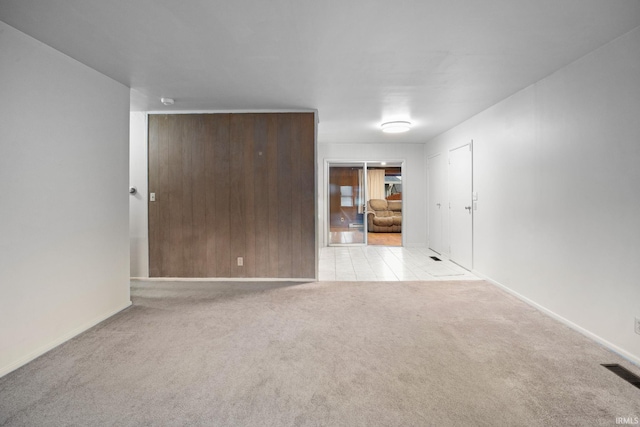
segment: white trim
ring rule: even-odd
[[[131,300],[127,304],[117,309],[96,317],[90,321],[82,325],[59,337],[53,341],[45,345],[40,347],[34,351],[14,362],[4,367],[0,368],[0,378],[13,371],[23,366],[51,350],[77,336],[100,323],[132,305]]]
[[[319,265],[320,247],[320,240],[318,224],[319,219],[318,184],[318,133],[319,115],[317,109],[314,112],[314,147],[313,166],[314,198],[314,210],[313,214],[314,216],[315,250],[315,280],[319,280],[319,273],[320,269]]]
[[[248,114],[271,113],[317,113],[318,109],[231,109],[227,110],[168,110],[148,111],[144,111],[148,114],[224,114]]]
[[[214,277],[204,278],[196,277],[198,278],[184,277],[131,277],[130,280],[135,281],[174,282],[178,281],[179,282],[316,282],[316,278],[279,278],[247,277],[238,277],[228,278]]]
[[[545,314],[594,341],[632,363],[640,367],[640,359],[634,355],[586,329],[574,323],[560,315],[513,290],[505,285],[477,271],[472,270],[473,274],[497,287],[498,287],[522,301]]]

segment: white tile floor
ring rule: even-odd
[[[362,246],[346,247],[326,247],[320,249],[319,264],[319,281],[412,281],[435,280],[480,280],[475,275],[426,248],[414,248],[371,246]],[[443,261],[435,261],[429,256],[436,256]]]

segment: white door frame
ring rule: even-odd
[[[470,271],[473,269],[474,255],[474,239],[473,235],[474,221],[473,198],[473,139],[469,142],[456,147],[449,150],[449,168],[448,172],[449,206],[449,257],[451,261]],[[451,203],[452,197],[451,190],[452,186],[451,177],[451,153],[467,146],[469,147],[470,155],[470,168],[469,172],[470,176],[470,186],[468,206],[463,207],[469,210],[470,219],[469,237],[469,253],[468,266],[466,260],[456,260],[452,248],[452,227],[453,229],[451,210]]]
[[[402,191],[403,195],[402,206],[403,215],[402,220],[402,231],[401,235],[403,248],[405,245],[405,226],[406,222],[405,215],[407,201],[403,198],[406,191],[405,172],[405,165],[406,161],[402,159],[366,160],[352,159],[328,159],[324,158],[324,174],[323,197],[325,218],[322,222],[323,232],[323,240],[318,242],[325,247],[330,246],[330,216],[329,196],[330,192],[329,187],[329,171],[330,165],[364,164],[365,194],[365,203],[368,198],[368,191],[366,187],[367,173],[367,168],[371,165],[379,166],[382,161],[393,165],[397,165],[401,168],[402,186]],[[366,210],[365,208],[364,227],[365,243],[351,244],[337,244],[332,246],[367,246],[367,227]]]
[[[445,176],[441,176],[438,183],[440,200],[435,200],[432,190],[434,187],[432,181],[434,175],[432,174],[434,161],[439,158],[438,162],[446,162],[445,156],[441,153],[438,153],[428,156],[427,161],[427,232],[428,236],[427,243],[427,248],[441,255],[445,255],[445,251],[443,246],[444,242],[444,219],[442,213],[444,209],[444,186],[447,181]],[[434,247],[433,242],[431,210],[434,202],[439,202],[440,228],[440,240],[437,249]],[[442,175],[445,169],[447,163],[441,163],[439,172]]]

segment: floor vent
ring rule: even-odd
[[[429,257],[435,261],[440,261],[442,260],[435,256],[431,256]]]
[[[637,387],[640,388],[640,377],[618,364],[602,364],[600,365],[606,368],[628,382]]]

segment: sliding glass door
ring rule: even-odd
[[[350,245],[402,246],[403,192],[402,161],[327,161],[328,193],[328,242],[329,246]]]
[[[354,163],[329,163],[329,245],[351,245],[366,244],[367,240],[366,223],[366,166],[364,162]]]

